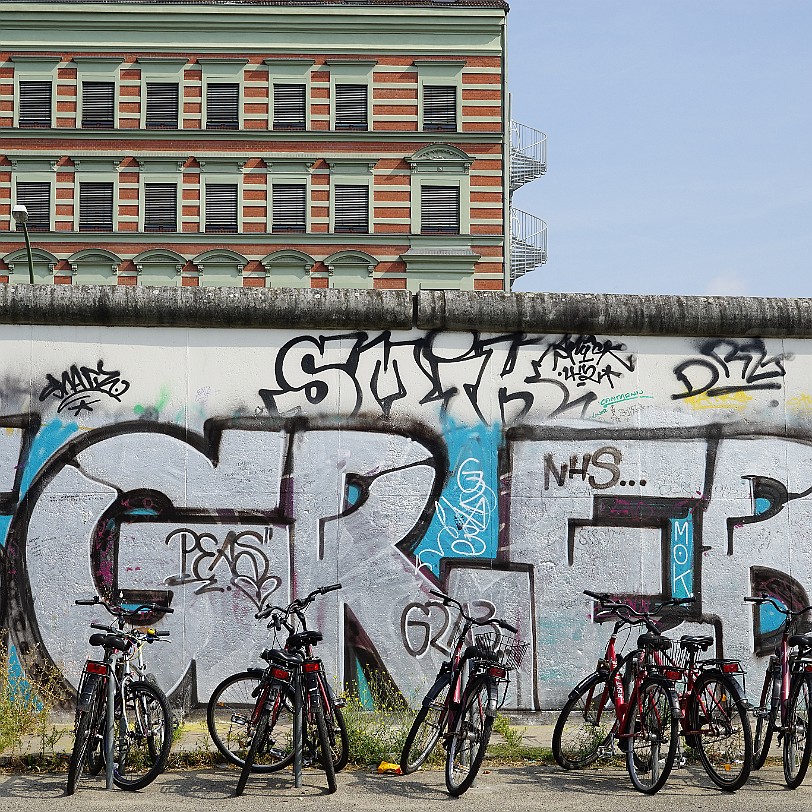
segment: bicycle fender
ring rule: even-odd
[[[451,683],[451,675],[450,671],[445,673],[441,671],[437,679],[425,696],[422,702],[422,706],[424,707],[431,704],[445,687]]]
[[[588,675],[572,689],[568,695],[568,699],[573,697],[582,691],[590,682],[607,677],[610,673],[609,672],[594,672]]]
[[[499,704],[499,692],[497,683],[493,680],[488,680],[488,703],[486,709],[486,715],[494,719],[497,715]]]

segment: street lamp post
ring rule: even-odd
[[[17,226],[22,226],[27,254],[28,259],[29,275],[30,283],[34,285],[34,270],[32,253],[29,235],[27,225],[29,215],[27,209],[24,205],[16,205],[12,207],[12,215]]]

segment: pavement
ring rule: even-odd
[[[295,789],[290,772],[252,777],[242,798],[233,796],[238,774],[235,768],[167,771],[145,790],[135,793],[113,790],[107,793],[102,779],[84,779],[75,795],[64,797],[65,774],[30,774],[0,776],[0,810],[18,812],[117,812],[121,810],[150,812],[263,812],[281,803],[295,812],[402,812],[419,809],[464,809],[468,812],[536,812],[540,809],[571,812],[690,812],[703,810],[714,812],[807,812],[812,806],[812,778],[795,792],[785,789],[781,768],[772,766],[755,773],[745,787],[732,795],[716,790],[699,767],[675,770],[665,787],[653,797],[633,791],[624,769],[608,769],[566,773],[551,767],[533,767],[485,769],[470,790],[458,799],[447,795],[442,770],[422,770],[410,776],[388,776],[366,771],[344,771],[338,775],[338,792],[328,796],[323,775],[315,770],[305,770],[302,788]]]

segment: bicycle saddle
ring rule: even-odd
[[[117,635],[111,634],[94,633],[89,639],[90,646],[102,646],[106,649],[117,649],[125,652],[130,646],[130,641]]]
[[[278,649],[267,649],[262,652],[260,657],[266,661],[289,667],[301,665],[304,659],[302,655],[297,653],[291,653]]]
[[[311,631],[301,632],[290,635],[287,642],[288,648],[301,648],[310,645],[314,645],[322,641],[323,636],[319,631]]]
[[[638,648],[644,648],[659,651],[665,651],[671,648],[672,644],[671,640],[663,636],[647,633],[638,637],[637,644]]]
[[[812,649],[812,635],[794,635],[789,637],[788,642],[789,646],[793,647],[797,647],[800,649]]]
[[[713,643],[713,636],[693,636],[685,635],[680,638],[680,647],[689,651],[706,651]]]

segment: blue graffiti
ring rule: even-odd
[[[425,536],[414,552],[419,566],[427,567],[435,576],[439,576],[441,560],[445,558],[473,558],[491,560],[496,557],[498,546],[498,481],[497,462],[502,433],[500,426],[461,426],[446,416],[444,427],[444,434],[449,453],[450,469],[442,494],[435,506],[436,510]]]

